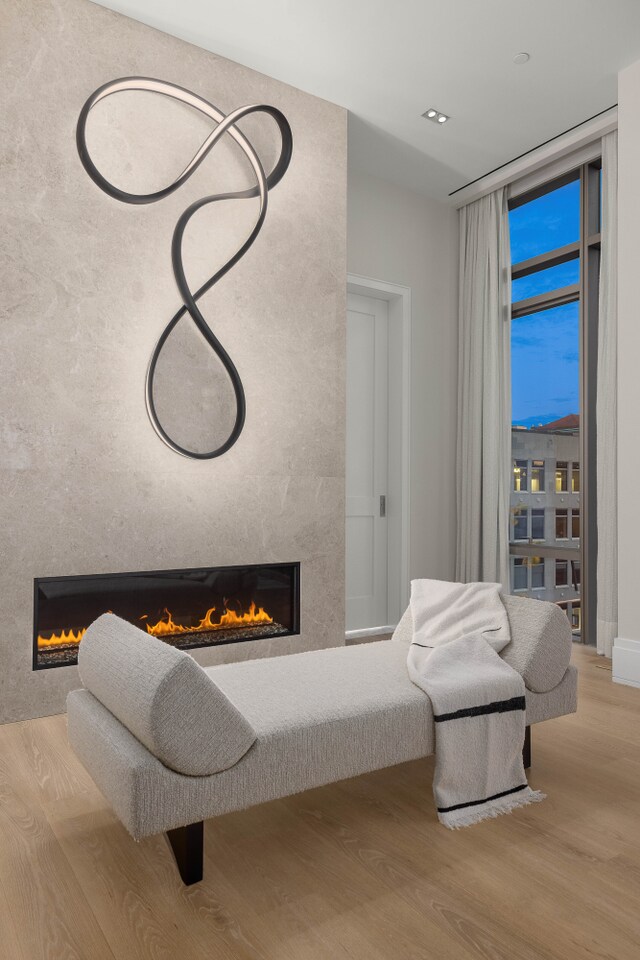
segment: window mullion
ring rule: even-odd
[[[512,318],[516,319],[519,317],[530,315],[554,307],[577,301],[579,300],[580,294],[580,284],[572,284],[572,285],[545,293],[519,301],[512,307]]]
[[[512,279],[519,279],[548,268],[562,264],[578,258],[580,253],[580,243],[576,242],[555,249],[532,258],[519,262],[512,266]]]

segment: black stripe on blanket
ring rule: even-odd
[[[528,783],[526,783],[511,789],[507,790],[486,798],[465,803],[462,803],[447,807],[437,807],[439,813],[443,813],[450,812],[469,807],[480,805],[521,791],[528,787]]]
[[[434,716],[434,722],[440,722],[469,717],[474,717],[488,714],[509,712],[526,709],[526,701],[524,696],[519,696],[507,700],[497,701],[484,705],[466,708],[461,709],[450,713]]]

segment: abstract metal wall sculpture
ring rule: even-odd
[[[205,460],[215,458],[226,452],[237,440],[243,428],[246,409],[244,389],[238,372],[232,360],[205,320],[198,306],[198,300],[237,264],[257,238],[266,217],[269,190],[281,180],[289,165],[292,153],[292,135],[289,123],[281,111],[269,105],[252,105],[241,107],[226,115],[213,105],[199,96],[172,83],[144,77],[127,77],[104,84],[91,95],[82,108],[78,121],[76,135],[77,149],[84,168],[95,184],[110,197],[129,204],[148,204],[161,200],[176,191],[193,174],[220,139],[227,133],[241,147],[255,175],[256,185],[246,190],[203,197],[188,206],[179,218],[174,230],[171,249],[173,270],[182,305],[163,330],[152,353],[146,376],[146,402],[149,418],[160,438],[174,451],[186,457]],[[146,91],[174,99],[199,111],[215,122],[215,126],[177,179],[162,189],[149,194],[133,194],[125,192],[110,182],[100,173],[89,154],[86,142],[86,124],[91,110],[104,98],[125,91]],[[154,401],[154,378],[159,357],[170,334],[182,317],[188,315],[222,363],[230,379],[234,391],[236,412],[233,426],[226,440],[215,449],[203,452],[186,449],[169,436],[159,420]],[[240,248],[203,284],[192,293],[185,277],[182,253],[182,246],[185,230],[192,216],[203,207],[216,201],[259,197],[259,209],[254,227]],[[252,113],[265,113],[275,120],[281,136],[280,154],[271,172],[267,175],[254,148],[235,124]]]

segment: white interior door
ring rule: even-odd
[[[346,470],[346,628],[352,630],[388,625],[387,517],[386,507],[388,464],[388,305],[386,301],[349,293],[347,304],[347,417]]]

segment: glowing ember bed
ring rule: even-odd
[[[183,649],[299,634],[299,563],[279,563],[64,577],[36,578],[34,586],[33,668],[38,669],[76,664],[79,645],[89,624],[103,613],[112,612],[155,637]]]

